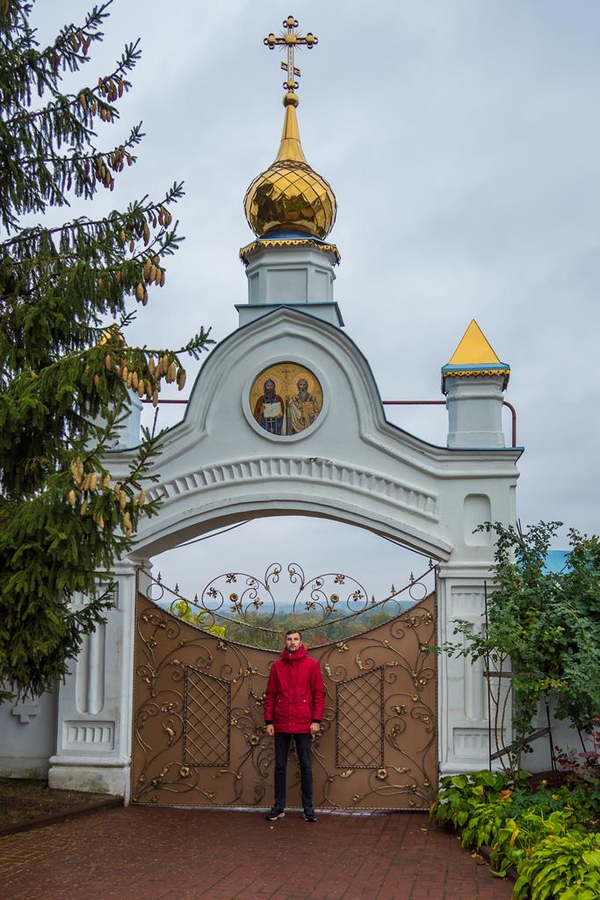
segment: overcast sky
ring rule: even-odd
[[[296,0],[295,6],[278,2],[116,0],[103,47],[85,71],[93,83],[127,42],[140,36],[144,55],[132,78],[135,87],[122,104],[122,123],[101,132],[101,143],[118,144],[133,123],[143,119],[146,134],[136,166],[95,207],[121,205],[142,193],[158,194],[176,180],[185,180],[186,196],[177,209],[186,241],[168,266],[166,287],[153,293],[129,340],[179,347],[204,324],[219,341],[238,326],[234,304],[246,301],[246,278],[237,251],[252,238],[241,207],[247,184],[274,159],[282,124],[280,53],[268,51],[261,42],[290,12],[319,37],[319,46],[297,56],[302,72],[298,115],[303,146],[309,163],[330,181],[338,199],[338,218],[331,236],[342,256],[334,291],[349,333],[369,360],[383,399],[440,398],[440,373],[473,316],[500,357],[513,367],[507,398],[518,410],[518,443],[525,446],[518,489],[518,511],[523,523],[556,518],[585,531],[598,533],[599,368],[598,364],[600,257],[599,253],[600,79],[600,4],[591,0],[376,0],[372,2]],[[345,526],[294,520],[281,529],[280,523],[254,523],[161,560],[163,571],[195,591],[203,585],[185,582],[193,568],[203,584],[220,571],[253,565],[256,575],[275,559],[286,564],[296,555],[307,570],[345,568],[361,580],[399,581],[397,548]],[[445,444],[447,420],[444,408],[397,410],[390,419],[428,441]],[[46,37],[87,8],[82,0],[39,1],[36,16]],[[161,424],[171,424],[172,416],[161,412]]]

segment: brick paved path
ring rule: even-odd
[[[305,823],[296,811],[275,823],[267,823],[259,812],[158,809],[131,807],[110,810],[36,830],[0,838],[0,896],[9,900],[187,900],[415,900],[510,900],[511,885],[490,875],[485,864],[461,849],[457,837],[436,830],[424,814],[321,814],[316,824]]]

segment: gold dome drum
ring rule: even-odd
[[[277,230],[290,230],[302,232],[323,239],[332,229],[336,216],[336,198],[329,183],[306,163],[298,160],[283,159],[275,162],[265,171],[256,177],[247,190],[244,203],[247,222],[258,237]]]

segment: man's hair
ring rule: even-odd
[[[292,628],[285,632],[284,638],[292,634],[296,634],[297,633],[302,639],[302,632],[297,628]]]

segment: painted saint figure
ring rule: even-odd
[[[299,378],[297,385],[298,392],[294,395],[288,397],[287,407],[288,421],[288,433],[293,434],[301,432],[311,425],[317,417],[320,411],[318,399],[315,394],[310,393],[307,378]]]
[[[281,396],[276,393],[276,387],[275,383],[272,379],[268,379],[264,382],[263,389],[263,395],[259,397],[256,403],[254,411],[254,418],[262,428],[271,433],[279,435],[285,434],[284,423],[285,406]]]

